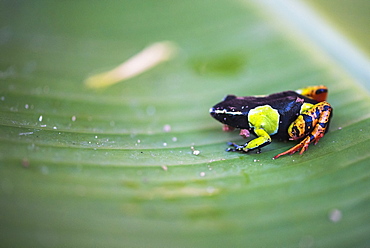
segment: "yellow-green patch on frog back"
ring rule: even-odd
[[[264,106],[259,106],[254,108],[249,111],[248,117],[248,121],[251,127],[255,129],[259,129],[261,128],[265,130],[269,135],[273,135],[277,133],[279,128],[279,123],[280,115],[278,111],[279,110],[274,109],[269,105],[262,105]]]

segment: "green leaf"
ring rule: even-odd
[[[352,73],[347,71],[308,39],[286,29],[284,25],[269,17],[267,9],[247,1],[139,1],[130,1],[37,1],[1,1],[2,24],[0,31],[0,184],[0,238],[3,247],[319,247],[369,247],[369,198],[370,95]],[[208,109],[228,94],[244,95],[267,94],[321,83],[329,87],[329,101],[335,110],[330,130],[316,146],[311,145],[307,152],[272,160],[273,156],[292,147],[294,142],[275,142],[263,148],[261,154],[225,153],[228,141],[243,143],[237,132],[223,133],[220,125],[209,116]],[[95,90],[87,88],[82,82],[91,75],[114,68],[153,43],[166,40],[176,43],[179,50],[177,56],[133,78],[103,89]]]

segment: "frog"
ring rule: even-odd
[[[273,138],[279,140],[283,140],[300,141],[296,145],[284,152],[278,154],[272,158],[276,159],[284,155],[291,155],[298,151],[301,155],[306,151],[311,143],[316,144],[328,131],[333,112],[333,108],[326,100],[328,93],[328,88],[322,84],[318,86],[310,86],[294,90],[285,91],[268,95],[250,96],[239,97],[235,95],[228,95],[220,102],[210,108],[209,112],[212,117],[223,124],[223,131],[232,131],[235,129],[240,129],[240,135],[247,139],[253,133],[256,137],[241,145],[231,142],[228,143],[231,147],[225,150],[231,152],[239,152],[246,153],[255,150],[260,154],[261,148],[271,143]]]

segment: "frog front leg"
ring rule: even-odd
[[[250,133],[248,129],[241,129],[239,135],[243,137],[244,138],[246,138],[250,136]],[[224,124],[223,127],[223,131],[228,132],[230,132],[234,130],[235,128],[226,124]]]
[[[226,124],[224,124],[223,127],[223,131],[226,132],[230,132],[234,130],[235,128]]]
[[[317,144],[319,140],[323,137],[327,130],[330,120],[332,112],[332,108],[330,104],[324,101],[314,105],[310,108],[300,114],[297,118],[290,126],[288,129],[288,133],[291,138],[289,140],[296,140],[304,138],[300,143],[288,150],[275,156],[273,159],[277,159],[281,156],[288,154],[292,154],[300,150],[300,154],[307,150],[311,143]]]
[[[235,152],[238,151],[249,152],[247,151],[258,149],[258,152],[260,152],[260,148],[267,145],[271,143],[271,138],[267,132],[263,129],[255,129],[254,131],[255,133],[258,137],[248,142],[243,145],[238,145],[234,143],[229,143],[229,145],[233,146],[233,148],[229,148],[225,151],[231,152]]]

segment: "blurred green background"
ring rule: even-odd
[[[370,25],[370,19],[368,16],[370,9],[370,2],[366,0],[357,0],[353,1],[339,0],[306,0],[306,2],[314,7],[316,11],[324,17],[331,25],[337,29],[350,40],[369,57],[370,53],[370,45],[368,41],[370,40],[370,34],[367,30]]]
[[[35,1],[0,1],[0,238],[2,247],[304,247],[370,247],[369,192],[370,98],[367,89],[369,82],[361,82],[303,35],[289,31],[266,6],[250,1],[166,1]],[[329,87],[329,101],[335,110],[330,130],[322,140],[302,155],[297,154],[272,160],[273,156],[292,147],[294,142],[274,142],[263,149],[261,154],[241,154],[224,152],[228,141],[243,142],[237,132],[223,133],[220,125],[209,116],[208,109],[228,94],[244,95],[265,94],[322,83]],[[82,82],[90,75],[114,68],[152,43],[165,40],[174,42],[179,50],[176,57],[136,77],[107,88],[98,90],[88,89]],[[307,1],[314,9],[357,46],[368,54],[369,1],[354,1],[349,12],[348,1]],[[200,151],[198,157],[192,153],[191,146]]]

